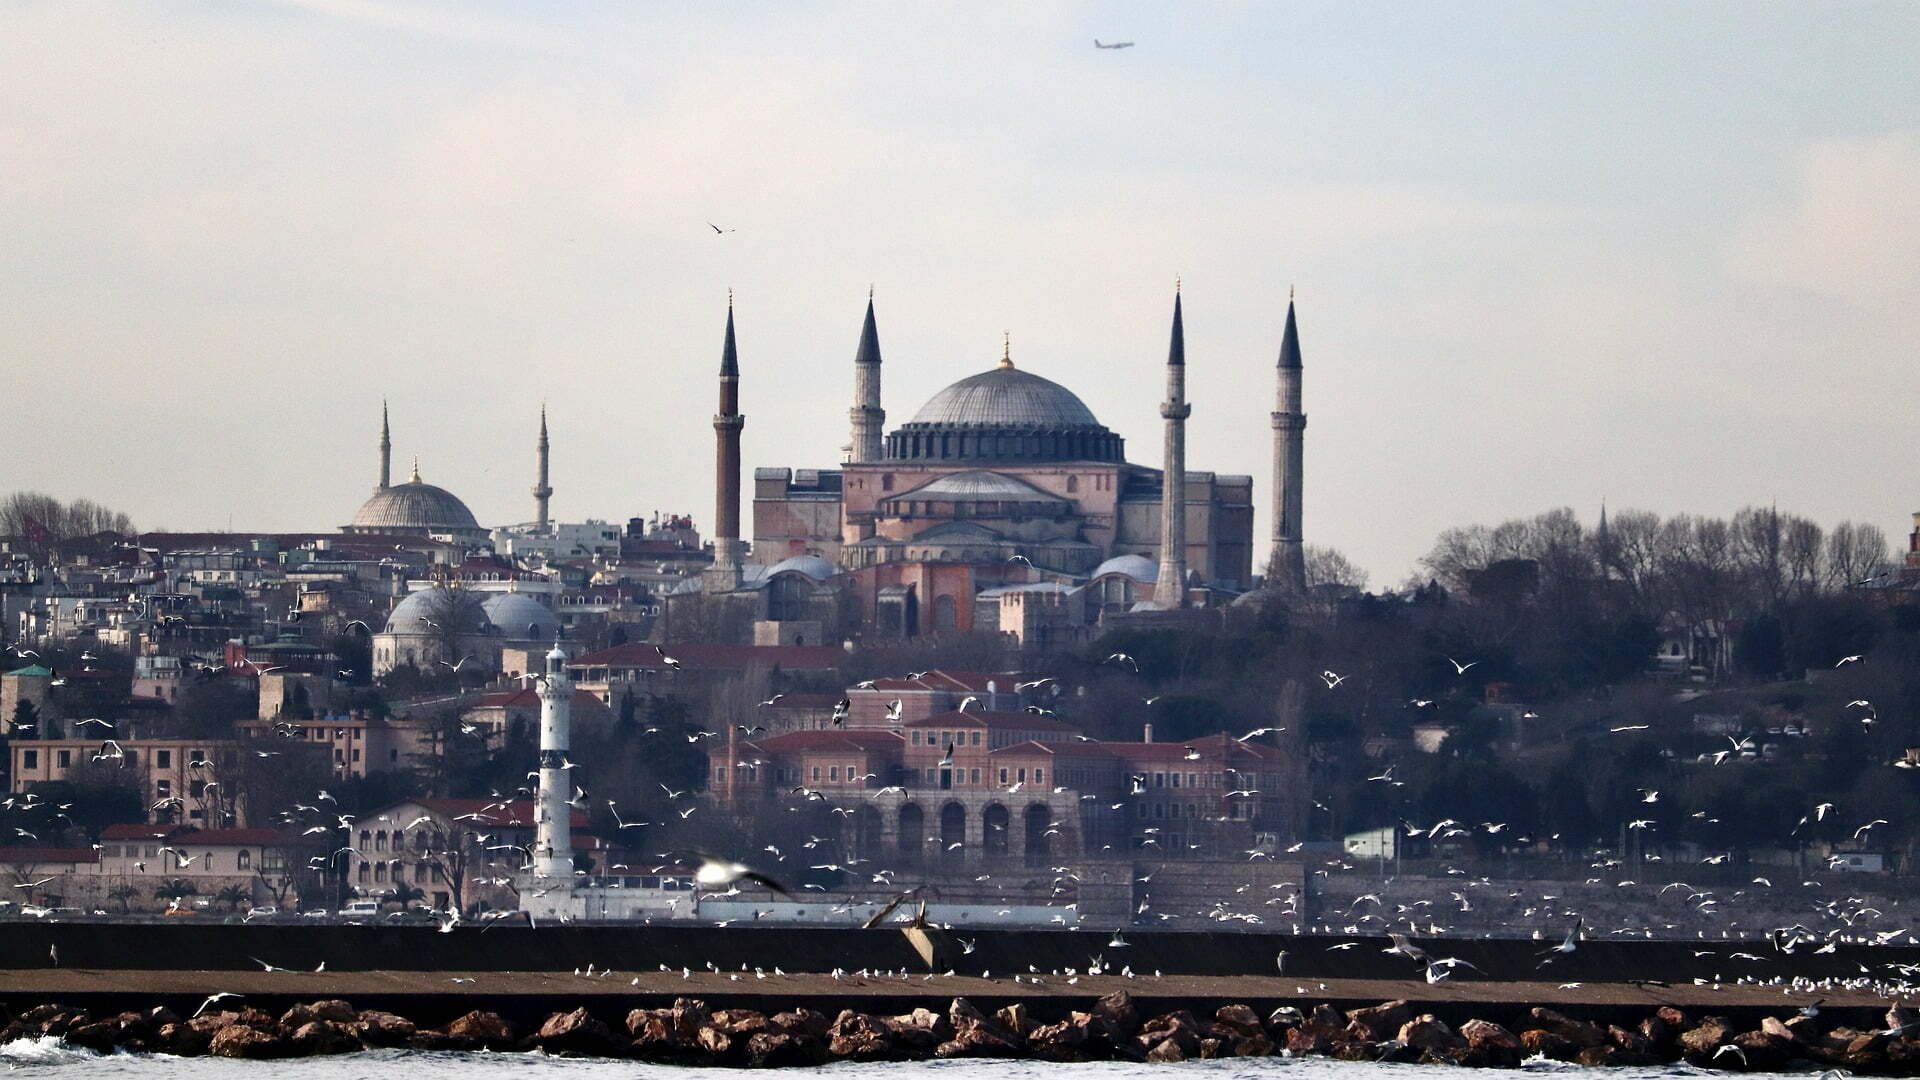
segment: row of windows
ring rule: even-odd
[[[356,874],[358,881],[363,884],[368,883],[370,877],[373,882],[386,883],[390,878],[393,883],[406,883],[406,863],[396,860],[391,862],[360,863]],[[438,864],[424,861],[414,863],[414,881],[421,883],[432,881],[446,881],[444,872]]]
[[[420,852],[443,849],[446,843],[445,834],[438,831],[430,833],[424,829],[413,832],[413,850]],[[389,835],[386,830],[371,831],[364,829],[359,832],[359,846],[361,850],[388,851]],[[406,851],[406,831],[396,830],[392,834],[392,851]]]
[[[55,768],[65,770],[73,767],[75,750],[68,749],[54,750],[53,764]],[[153,768],[168,769],[173,767],[173,751],[168,749],[153,750]],[[23,769],[37,769],[39,765],[39,749],[23,749],[21,761]],[[124,756],[122,761],[123,767],[136,767],[140,760],[140,750],[123,748],[121,752]],[[200,748],[189,751],[188,767],[205,767],[206,761],[204,753]],[[222,753],[222,764],[232,765],[235,759],[232,750]],[[81,751],[91,758],[93,751]]]
[[[923,732],[919,729],[912,729],[909,736],[910,745],[926,745],[938,747],[968,745],[979,746],[982,742],[982,734],[981,730],[965,731],[925,731],[924,743],[922,737]]]
[[[172,869],[184,869],[210,873],[219,872],[219,859],[217,853],[209,851],[197,857],[177,850],[167,853]],[[128,844],[124,845],[103,845],[100,852],[103,858],[143,858],[158,859],[163,855],[160,844]],[[241,848],[233,857],[235,871],[247,871],[253,869],[253,854],[250,849]],[[284,866],[284,860],[271,853],[262,856],[261,870],[275,870]]]

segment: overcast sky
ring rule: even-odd
[[[833,466],[846,442],[852,359],[868,285],[876,287],[890,429],[944,384],[992,365],[1009,330],[1016,364],[1073,388],[1144,464],[1158,465],[1160,375],[1175,275],[1185,280],[1191,467],[1257,476],[1258,538],[1268,534],[1273,369],[1290,284],[1298,288],[1308,411],[1305,531],[1395,585],[1443,528],[1569,505],[1718,513],[1769,500],[1827,523],[1854,517],[1903,537],[1920,493],[1913,418],[1920,415],[1920,5],[1848,3],[728,5],[406,3],[398,1],[27,3],[0,8],[0,349],[7,388],[0,486],[98,499],[153,529],[325,530],[346,522],[374,485],[379,399],[392,399],[397,479],[412,457],[488,524],[529,518],[538,405],[551,408],[556,517],[621,519],[659,509],[712,518],[710,417],[728,287],[737,293],[746,466]]]

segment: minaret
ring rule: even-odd
[[[553,491],[549,481],[549,441],[545,407],[543,403],[541,410],[540,431],[537,446],[537,480],[532,492],[536,502],[536,529],[544,534],[549,528],[549,501]]]
[[[1301,523],[1302,508],[1304,431],[1308,420],[1302,410],[1302,367],[1292,290],[1278,362],[1276,411],[1270,414],[1274,431],[1273,524],[1272,548],[1268,570],[1268,587],[1303,591],[1306,585]]]
[[[716,436],[716,504],[714,530],[714,561],[704,577],[705,589],[709,593],[735,591],[739,587],[743,548],[739,535],[740,464],[740,438],[745,419],[738,407],[739,374],[731,291],[719,378],[719,410],[712,420]]]
[[[570,708],[574,687],[566,672],[566,655],[557,641],[547,656],[546,673],[537,690],[541,703],[539,782],[536,807],[536,838],[532,853],[535,875],[568,884],[573,880],[573,853],[570,835],[571,773],[566,760],[570,739]]]
[[[390,487],[391,442],[388,418],[387,402],[383,399],[382,414],[382,426],[379,447],[380,462],[379,481],[379,489],[385,489]]]
[[[855,371],[854,404],[850,410],[851,436],[848,460],[854,463],[879,461],[882,456],[882,436],[885,414],[881,404],[881,353],[878,341],[872,294],[870,289],[869,302],[854,361]]]
[[[1184,422],[1191,412],[1184,395],[1184,335],[1180,294],[1176,283],[1176,297],[1167,367],[1167,394],[1159,412],[1165,420],[1159,570],[1154,596],[1154,606],[1162,611],[1186,608],[1186,551]]]

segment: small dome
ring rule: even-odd
[[[1099,422],[1084,403],[1067,388],[1044,378],[1007,365],[967,377],[944,388],[922,407],[910,423],[1048,428],[1099,427]]]
[[[834,576],[838,572],[830,562],[816,555],[802,554],[791,557],[773,565],[767,571],[768,577],[791,571],[799,573],[816,581],[824,581]]]
[[[1092,573],[1091,577],[1096,579],[1114,573],[1121,573],[1136,581],[1147,584],[1154,584],[1158,578],[1158,565],[1152,560],[1137,554],[1128,554],[1111,557],[1098,565]]]
[[[356,531],[370,533],[389,531],[424,532],[459,532],[479,529],[476,519],[464,503],[445,489],[418,480],[417,476],[412,481],[379,489],[358,510],[350,527]]]
[[[447,611],[451,601],[444,598],[449,591],[441,588],[431,588],[412,592],[401,600],[390,613],[384,632],[392,634],[430,634],[435,631],[428,621],[439,621],[433,617],[438,612]]]
[[[524,593],[500,593],[488,597],[481,606],[488,620],[506,638],[519,640],[524,639],[552,640],[560,631],[561,625],[556,615],[544,604]]]

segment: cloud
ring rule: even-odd
[[[1909,131],[1865,139],[1816,142],[1797,155],[1795,191],[1790,201],[1755,212],[1740,223],[1723,250],[1723,266],[1734,278],[1835,294],[1880,298],[1920,291],[1920,183],[1920,137]]]

